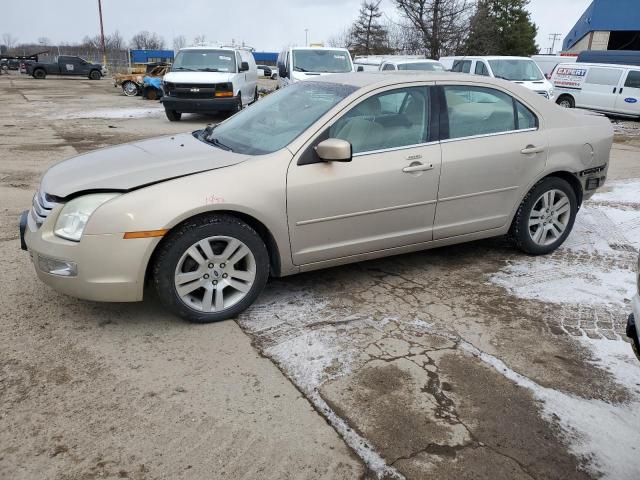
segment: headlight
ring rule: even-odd
[[[121,194],[118,193],[102,193],[100,194],[92,194],[79,197],[70,201],[64,206],[57,219],[54,230],[54,234],[62,238],[74,241],[79,242],[86,225],[90,217],[97,208],[109,200]]]

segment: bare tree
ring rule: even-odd
[[[186,45],[186,37],[183,35],[179,35],[176,37],[174,37],[173,42],[173,51],[177,51],[185,47]]]
[[[329,47],[340,48],[344,48],[351,49],[354,43],[353,39],[352,30],[351,28],[346,28],[340,33],[336,34],[332,36],[328,39],[327,44]]]
[[[132,48],[137,49],[147,49],[152,50],[159,49],[163,49],[165,45],[164,39],[158,35],[154,32],[152,33],[148,31],[141,31],[132,37],[130,44]]]
[[[396,6],[411,25],[418,30],[422,38],[425,54],[431,58],[437,59],[441,56],[456,53],[463,45],[469,30],[469,23],[473,5],[472,0],[395,0]]]
[[[411,24],[405,18],[398,22],[388,19],[385,26],[388,33],[388,39],[389,45],[394,54],[411,55],[424,54],[424,47],[421,33]]]
[[[9,33],[4,33],[2,36],[2,44],[4,44],[7,48],[9,50],[13,49],[16,45],[18,39],[11,34]]]
[[[44,46],[48,46],[50,43],[50,39],[47,37],[39,37],[38,40],[37,39],[39,45]]]
[[[118,30],[117,30],[110,34],[105,37],[105,45],[107,50],[122,50],[126,48],[126,43],[124,39]]]
[[[194,44],[197,45],[206,43],[206,35],[204,34],[199,34],[201,35],[196,35],[194,38]]]
[[[389,53],[390,49],[388,45],[388,33],[384,25],[379,22],[382,15],[380,8],[381,0],[368,1],[364,0],[360,8],[359,15],[351,28],[351,33],[353,40],[353,49],[355,54],[366,55]]]

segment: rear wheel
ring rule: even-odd
[[[33,77],[37,79],[45,79],[46,77],[46,71],[43,69],[35,69],[33,73]]]
[[[258,101],[259,97],[258,87],[256,87],[255,90],[254,94],[254,98],[252,102],[249,104],[252,104]]]
[[[534,255],[541,255],[550,253],[557,249],[567,238],[573,227],[578,208],[577,198],[575,192],[569,183],[561,178],[553,177],[547,177],[536,184],[527,195],[521,204],[513,221],[510,233],[518,247],[525,252]]]
[[[178,112],[174,110],[165,109],[165,112],[167,117],[169,121],[180,121],[182,114],[181,112]]]
[[[122,84],[122,90],[124,95],[127,96],[131,97],[136,96],[138,95],[139,91],[138,87],[135,82],[131,81],[127,81]]]
[[[98,80],[101,78],[101,74],[100,71],[96,70],[92,70],[89,74],[89,79],[94,80]]]
[[[206,323],[233,318],[252,304],[265,286],[269,273],[269,259],[267,250],[261,238],[250,226],[236,218],[228,215],[213,215],[192,220],[170,234],[160,246],[153,269],[153,281],[162,303],[170,310],[184,319],[199,323]]]
[[[556,103],[560,106],[564,108],[575,108],[575,100],[569,95],[561,95],[558,99]]]

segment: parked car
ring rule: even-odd
[[[441,72],[445,71],[444,66],[438,61],[426,59],[398,59],[396,60],[388,60],[383,62],[380,66],[380,71],[407,70],[411,70],[434,71]]]
[[[200,46],[181,49],[176,56],[171,71],[164,76],[164,95],[162,99],[167,117],[170,121],[180,121],[182,113],[212,113],[223,111],[233,113],[258,100],[257,67],[253,56],[250,50],[236,46],[215,48],[217,47]]]
[[[98,80],[107,73],[104,65],[91,63],[79,57],[73,56],[57,56],[54,61],[49,63],[41,62],[26,62],[26,73],[37,79],[44,79],[47,75],[86,76],[93,80]]]
[[[178,315],[195,322],[209,322],[234,317],[254,302],[270,276],[278,277],[342,264],[509,234],[521,250],[533,255],[549,254],[562,244],[571,231],[578,209],[605,181],[613,136],[612,124],[604,117],[587,111],[561,109],[519,85],[495,79],[443,73],[388,72],[324,76],[283,88],[224,122],[199,131],[145,140],[83,154],[50,167],[44,174],[30,210],[21,215],[21,237],[41,280],[60,292],[95,301],[141,301],[145,284],[154,285],[163,304]]]
[[[114,87],[121,88],[124,95],[127,96],[137,96],[142,92],[145,77],[151,77],[162,78],[169,70],[171,65],[163,64],[155,64],[155,63],[146,66],[144,70],[131,73],[119,73],[114,76]]]
[[[425,60],[425,55],[370,55],[368,56],[357,56],[353,59],[353,63],[355,71],[379,71],[381,66],[385,61],[404,60]]]
[[[533,55],[531,58],[538,66],[543,73],[546,79],[550,80],[553,72],[556,67],[561,63],[572,63],[577,61],[577,56],[546,55]]]
[[[632,312],[628,318],[626,332],[627,336],[631,339],[633,350],[637,358],[640,360],[640,256],[638,260],[636,275],[637,283],[636,281],[638,291],[632,300]]]
[[[0,68],[2,68],[8,70],[19,70],[20,63],[20,59],[14,58],[0,58]]]
[[[555,70],[551,80],[557,93],[557,103],[562,106],[568,108],[580,107],[605,113],[634,117],[640,117],[640,67],[631,65],[591,64],[575,63],[577,64],[560,64]]]
[[[274,80],[277,79],[277,73],[274,68],[266,65],[257,65],[258,75],[258,77],[264,77],[269,78]]]
[[[626,50],[592,50],[581,52],[577,58],[577,63],[589,63],[614,64],[640,66],[640,51]]]
[[[471,73],[477,75],[499,78],[517,83],[549,99],[554,100],[554,88],[546,78],[538,66],[531,58],[525,57],[494,56],[486,57],[468,57],[441,57],[440,62],[450,71],[464,73]]]
[[[278,56],[277,62],[278,72],[278,89],[301,80],[312,79],[324,75],[330,74],[352,72],[354,69],[349,50],[342,48],[314,47],[294,47],[283,50]]]

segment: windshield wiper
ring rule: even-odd
[[[304,72],[308,72],[308,70],[301,67],[295,66],[294,69],[296,71]]]
[[[225,150],[232,152],[233,150],[228,146],[221,142],[220,141],[220,140],[214,137],[211,137],[207,140],[209,140],[209,142],[218,147]]]
[[[177,70],[190,71],[194,71],[193,69],[182,67],[173,67],[172,70]]]
[[[197,69],[197,71],[218,72],[220,70],[216,68],[199,68],[201,69]]]

